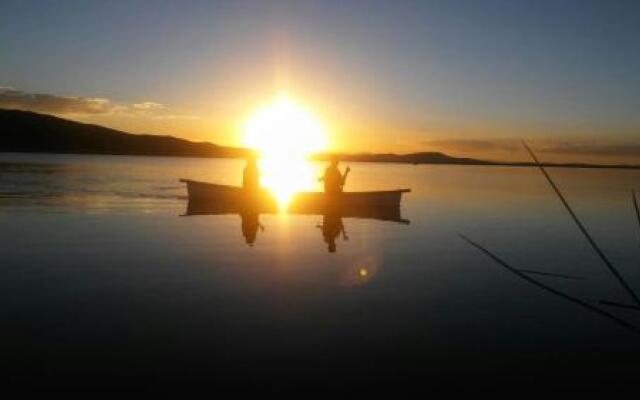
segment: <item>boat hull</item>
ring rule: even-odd
[[[399,221],[404,222],[400,215],[400,206],[402,194],[411,191],[408,189],[400,190],[363,192],[345,192],[333,194],[327,194],[320,192],[301,192],[294,195],[290,201],[287,210],[289,214],[318,215],[334,214],[344,217],[369,218]],[[239,187],[181,179],[187,186],[189,201],[187,215],[204,214],[218,214],[241,213],[247,211],[263,213],[275,213],[279,212],[278,204],[275,198],[269,191],[262,189],[255,193],[250,193]]]
[[[276,199],[265,189],[260,189],[257,193],[249,192],[239,187],[226,185],[222,185],[183,179],[179,181],[186,183],[188,193],[189,203],[192,203],[203,206],[208,204],[214,207],[221,207],[221,209],[240,210],[246,207],[258,208],[259,211],[266,212],[277,211],[278,207]]]

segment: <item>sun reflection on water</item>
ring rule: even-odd
[[[317,183],[318,169],[305,159],[287,158],[264,158],[259,161],[259,165],[262,172],[261,181],[261,185],[269,189],[273,194],[277,201],[281,211],[286,211],[292,197],[295,193],[303,191],[312,191],[317,189]]]

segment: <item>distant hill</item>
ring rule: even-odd
[[[209,157],[214,158],[234,158],[243,157],[248,153],[248,149],[220,146],[206,142],[194,142],[169,136],[132,134],[96,125],[82,123],[48,115],[25,111],[0,109],[0,152],[32,152],[55,153],[90,154],[135,155]],[[451,157],[441,153],[429,152],[402,155],[392,154],[339,154],[339,158],[346,161],[454,164],[487,164],[487,162],[472,159]],[[314,157],[318,160],[326,159],[331,155],[321,154]]]
[[[338,158],[343,161],[366,162],[401,163],[420,164],[452,164],[475,165],[489,165],[494,164],[489,161],[467,158],[452,157],[440,152],[420,152],[416,153],[403,154],[385,153],[381,154],[375,153],[345,154],[337,154]],[[315,155],[313,158],[317,160],[327,160],[334,155],[326,153]]]
[[[96,125],[80,123],[52,116],[25,111],[0,109],[0,152],[28,152],[127,155],[175,156],[230,158],[242,157],[246,154],[247,150],[239,148],[219,146],[211,143],[203,142],[193,142],[169,136],[132,134]]]
[[[485,160],[467,158],[453,157],[440,152],[417,152],[419,153],[399,154],[387,153],[379,154],[375,153],[347,154],[337,154],[338,158],[343,161],[366,162],[400,163],[411,164],[436,164],[459,165],[513,166],[518,167],[533,167],[538,166],[532,162],[509,162]],[[553,167],[578,168],[602,168],[625,169],[640,169],[640,165],[633,165],[619,164],[611,165],[579,163],[549,163],[543,162],[542,166]],[[328,160],[334,155],[327,153],[314,155],[314,160]]]
[[[27,111],[0,109],[0,152],[17,152],[128,155],[167,156],[221,158],[239,158],[247,156],[248,149],[215,145],[208,142],[194,142],[169,136],[145,134],[132,134],[96,125],[82,123],[61,118]],[[504,162],[454,157],[438,152],[421,152],[406,154],[372,154],[368,153],[352,154],[336,154],[340,160],[358,162],[374,162],[420,164],[494,165],[515,166],[533,166],[531,162]],[[578,168],[611,168],[640,169],[637,165],[554,164],[547,162],[543,165]],[[332,154],[324,153],[313,156],[317,160],[328,160]]]

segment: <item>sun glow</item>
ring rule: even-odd
[[[258,151],[260,156],[261,185],[272,191],[278,200],[281,208],[285,208],[293,194],[299,191],[314,189],[317,178],[317,172],[308,161],[309,154],[326,150],[328,145],[328,139],[325,127],[317,117],[309,110],[282,94],[273,102],[261,108],[250,117],[244,128],[244,145]]]

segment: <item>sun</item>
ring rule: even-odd
[[[247,121],[243,129],[244,137],[244,145],[258,151],[260,156],[261,185],[271,190],[284,208],[293,194],[300,191],[313,189],[317,180],[316,171],[308,161],[309,156],[313,153],[326,150],[328,146],[328,135],[324,125],[311,110],[296,102],[286,95],[280,95],[272,102],[258,109]]]

